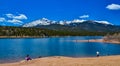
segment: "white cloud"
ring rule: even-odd
[[[26,15],[22,14],[19,14],[19,16],[16,16],[13,18],[18,19],[27,19]]]
[[[23,22],[21,21],[27,19],[27,16],[23,14],[21,14],[15,15],[10,13],[8,14],[4,14],[8,17],[6,21],[7,22],[15,24],[22,24]],[[5,21],[4,20],[4,22],[5,22]]]
[[[106,7],[106,8],[110,10],[120,10],[120,5],[118,4],[111,4]]]
[[[5,15],[9,18],[13,18],[14,15],[12,14],[7,14]]]
[[[7,22],[16,23],[22,23],[22,21],[15,19],[11,20],[7,20]]]
[[[0,17],[0,22],[2,22],[6,21],[6,19],[2,17]]]
[[[15,15],[11,14],[7,14],[5,15],[9,18],[17,19],[20,20],[27,19],[27,16],[23,14]]]
[[[88,18],[90,16],[88,15],[81,15],[83,16],[79,16],[79,18]]]

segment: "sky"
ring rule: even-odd
[[[0,24],[5,25],[20,25],[34,21],[42,18],[46,18],[52,20],[60,21],[61,20],[72,20],[76,19],[85,20],[92,20],[107,21],[115,25],[120,25],[120,0],[0,0]]]

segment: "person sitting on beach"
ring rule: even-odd
[[[29,56],[28,54],[25,59],[27,61],[32,60]]]
[[[96,55],[98,58],[99,56],[99,52],[97,50]]]

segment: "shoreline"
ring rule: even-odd
[[[25,61],[25,60],[18,62],[10,63],[0,64],[0,66],[120,66],[120,60],[119,62],[120,58],[120,55],[115,55],[117,56],[107,56],[93,57],[78,58],[69,57],[57,56],[51,57],[47,57],[34,59],[30,61]]]
[[[70,37],[68,36],[0,36],[0,39],[13,38],[47,38],[52,37],[50,38],[55,37]]]
[[[0,38],[42,38],[47,37],[49,36],[0,36]]]
[[[107,43],[111,43],[120,44],[120,42],[112,40],[107,41],[109,40],[99,39],[91,39],[89,40],[72,40],[75,42],[96,42]]]
[[[40,38],[53,37],[73,37],[73,36],[0,36],[0,38]],[[74,36],[74,38],[75,37],[77,36]],[[81,37],[82,37],[82,36],[81,35]]]

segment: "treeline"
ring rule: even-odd
[[[2,27],[4,26],[0,26],[0,36],[22,36],[20,37],[25,36],[43,36],[41,37],[46,36],[102,36],[108,34],[105,32],[97,32],[83,31],[78,31],[80,32],[76,31],[77,32],[73,31],[67,31],[61,30],[63,31],[57,30],[53,30],[41,28],[32,28],[18,27],[7,27],[9,26],[5,27],[6,26]]]

